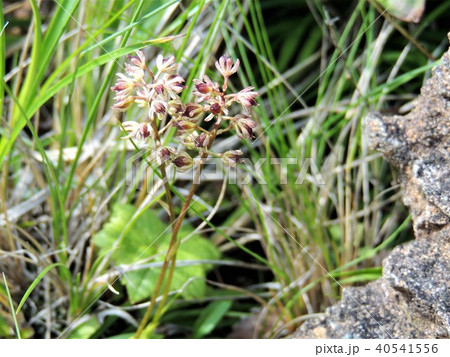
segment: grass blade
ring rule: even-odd
[[[5,53],[5,45],[6,41],[5,40],[6,36],[4,34],[5,28],[7,24],[4,24],[3,7],[1,7],[0,10],[0,26],[2,29],[0,32],[0,78],[4,78],[5,74],[5,62],[6,58]],[[0,119],[1,121],[3,111],[3,107],[4,91],[3,85],[0,85]]]
[[[216,326],[221,320],[224,315],[230,308],[232,304],[232,300],[226,300],[222,301],[216,301],[209,304],[202,312],[196,322],[194,326],[194,331],[193,338],[200,338],[208,334],[213,331]]]
[[[58,266],[63,268],[64,269],[69,270],[61,263],[55,263],[50,265],[43,269],[41,273],[36,277],[32,283],[28,288],[24,294],[15,312],[15,315],[17,315],[32,292],[37,285],[47,273],[49,271],[53,268]]]
[[[16,332],[18,339],[21,339],[20,331],[16,316],[16,315],[14,312],[14,308],[13,303],[8,286],[5,274],[3,273],[2,272],[5,287],[8,299],[10,306],[11,313],[13,317],[14,324],[15,326]]]

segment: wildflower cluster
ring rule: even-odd
[[[222,85],[213,81],[206,75],[193,81],[195,102],[184,103],[180,97],[185,87],[184,80],[177,72],[177,64],[173,56],[166,58],[158,56],[156,60],[156,72],[152,71],[146,64],[146,60],[143,51],[136,51],[136,56],[128,56],[130,62],[125,64],[126,74],[118,73],[118,80],[112,88],[116,95],[113,108],[125,112],[133,103],[145,109],[147,113],[146,118],[143,122],[131,121],[122,122],[123,129],[129,134],[121,139],[133,138],[139,140],[153,139],[155,158],[159,165],[172,163],[178,172],[183,172],[191,168],[196,161],[187,151],[195,151],[201,159],[211,154],[221,158],[225,165],[234,166],[241,161],[242,150],[233,150],[222,153],[215,153],[211,151],[212,144],[217,136],[234,129],[239,138],[253,138],[256,124],[250,116],[250,107],[257,105],[255,98],[259,95],[252,87],[248,87],[236,93],[227,93],[229,77],[237,72],[239,67],[239,60],[234,61],[228,56],[222,56],[215,64],[223,79]],[[160,136],[171,127],[176,128],[178,141],[184,146],[185,150],[178,151],[171,147],[162,145]],[[243,108],[245,112],[231,116],[231,107],[236,103]],[[214,125],[203,124],[213,121]],[[208,130],[204,127],[213,127]]]

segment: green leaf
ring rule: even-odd
[[[167,226],[159,219],[154,211],[146,210],[138,218],[131,222],[136,209],[133,205],[127,204],[118,204],[113,207],[111,216],[109,220],[99,232],[95,235],[94,240],[95,245],[100,249],[100,254],[104,254],[113,249],[112,258],[113,262],[118,265],[125,264],[132,264],[141,253],[143,255],[138,259],[144,259],[149,257],[155,253],[156,249],[153,245],[160,235],[166,230]],[[123,231],[126,231],[120,245],[115,246],[116,242],[121,235]],[[167,232],[170,232],[170,228]]]
[[[216,301],[209,304],[202,312],[196,321],[194,325],[194,331],[193,338],[200,338],[211,333],[232,305],[232,300],[224,300],[222,301]]]
[[[100,328],[100,324],[97,319],[96,317],[92,317],[86,321],[82,323],[78,326],[69,334],[67,338],[72,339],[87,339],[94,335],[95,332]]]
[[[116,335],[109,337],[106,338],[108,339],[131,339],[136,334],[133,332],[129,332],[131,333],[124,333]],[[150,337],[153,339],[163,339],[164,337],[164,335],[158,334],[154,334]]]
[[[403,21],[407,22],[411,22],[418,23],[422,17],[425,9],[425,0],[378,0],[385,9],[387,9],[387,12]]]
[[[63,264],[59,263],[55,263],[48,266],[44,269],[42,271],[34,280],[30,286],[29,286],[21,300],[16,310],[15,314],[17,315],[26,301],[29,296],[40,281],[47,273],[50,270],[54,267],[58,266],[64,269],[68,270]]]
[[[12,297],[11,297],[7,282],[6,277],[4,273],[2,273],[3,277],[4,284],[7,297],[10,306],[10,310],[12,315],[15,328],[17,337],[19,339],[21,339],[20,329],[18,323],[16,316],[15,312],[14,314],[14,309]]]
[[[4,22],[3,9],[1,6],[0,11],[0,65],[0,78],[4,78],[5,74],[6,58],[6,40],[5,42],[6,37],[4,34],[4,32],[6,24]],[[2,118],[3,117],[4,93],[3,83],[0,83],[0,118]]]
[[[7,322],[3,317],[4,316],[0,315],[0,337],[5,338],[10,337],[11,333],[10,327],[9,326]]]
[[[94,243],[99,249],[99,254],[105,254],[112,251],[111,261],[116,265],[132,265],[138,257],[142,260],[154,257],[153,262],[162,262],[169,245],[171,230],[158,217],[154,211],[146,210],[135,218],[136,208],[131,204],[118,204],[113,207],[112,214],[108,222],[94,237]],[[171,285],[172,290],[184,289],[180,295],[185,298],[200,298],[204,296],[206,285],[204,281],[207,271],[212,268],[210,264],[199,263],[187,266],[180,266],[175,269]],[[121,280],[125,286],[131,303],[135,303],[148,298],[154,292],[157,280],[161,271],[160,268],[133,270],[125,273]],[[177,261],[183,261],[214,260],[220,258],[220,252],[211,242],[199,235],[194,235],[180,244],[177,255]],[[186,225],[180,230],[178,239],[182,239],[192,233],[193,228]],[[191,280],[185,287],[184,286],[191,278],[200,278]],[[123,239],[119,239],[123,234]]]
[[[107,339],[130,339],[134,336],[134,332],[130,332],[132,333],[124,333],[113,336],[107,337]]]
[[[136,303],[149,297],[153,294],[161,269],[147,269],[137,270],[125,273],[122,280],[126,287],[129,298],[131,303]],[[171,286],[171,290],[180,290],[188,280],[192,278],[205,278],[205,269],[200,265],[195,265],[197,266],[177,267],[176,268],[173,275]],[[185,298],[200,298],[204,296],[205,292],[205,282],[199,279],[195,279],[189,284],[181,294]],[[164,290],[165,282],[164,282],[161,290]]]
[[[80,0],[64,0],[59,2],[54,14],[45,34],[42,44],[42,55],[40,59],[42,64],[37,77],[39,81],[43,78],[50,62],[57,45],[67,26],[79,4]]]

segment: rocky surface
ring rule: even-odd
[[[404,201],[411,211],[416,240],[395,248],[391,254],[383,263],[383,274],[380,279],[365,286],[345,289],[341,301],[327,310],[323,318],[306,321],[293,335],[298,338],[450,338],[450,283],[449,279],[450,265],[450,50],[443,56],[441,64],[434,68],[432,77],[423,87],[420,95],[414,102],[414,109],[406,116],[385,116],[375,113],[368,116],[365,123],[371,147],[381,152],[398,169],[404,193]]]

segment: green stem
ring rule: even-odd
[[[173,224],[175,220],[174,213],[173,202],[171,194],[171,189],[167,178],[166,167],[165,163],[163,162],[160,166],[160,170],[165,189],[166,198],[169,210],[169,216],[171,225]],[[155,143],[160,143],[160,138],[157,126],[155,120],[151,120],[153,131],[154,131]]]
[[[134,338],[139,339],[149,320],[152,312],[156,303],[156,299],[162,286],[167,269],[170,263],[170,268],[168,277],[161,302],[155,314],[154,322],[158,319],[161,314],[163,307],[168,295],[176,263],[176,257],[178,246],[178,233],[184,218],[188,211],[193,197],[198,186],[199,179],[207,157],[209,152],[203,152],[200,163],[196,171],[193,184],[190,189],[187,196],[179,216],[177,218],[174,226],[172,232],[171,240],[166,254],[156,286],[149,305],[139,326]],[[217,128],[215,128],[211,141],[207,148],[207,151],[209,150],[217,134]]]
[[[163,298],[160,306],[157,312],[161,310],[160,309],[167,297],[167,292],[170,288],[170,284],[171,282],[176,259],[176,254],[178,246],[177,243],[178,233],[184,218],[189,208],[190,203],[195,192],[198,186],[197,182],[202,170],[203,166],[201,163],[197,169],[193,184],[190,190],[183,206],[181,212],[176,221],[172,231],[171,241],[170,242],[156,286],[149,305],[139,326],[134,338],[139,339],[149,320],[154,307],[156,303],[156,299],[161,288],[169,263],[173,262],[170,269],[167,283],[163,294]],[[205,153],[202,157],[207,156]]]

